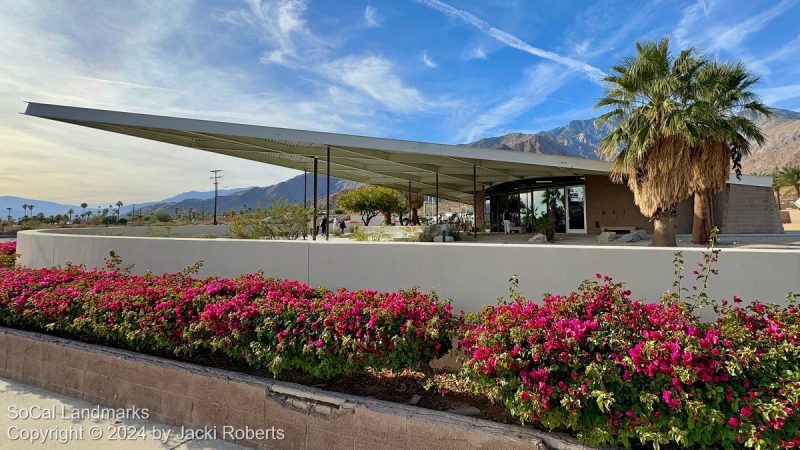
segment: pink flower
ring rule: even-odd
[[[727,422],[731,429],[735,428],[739,426],[740,422],[737,418],[733,417],[730,417]]]

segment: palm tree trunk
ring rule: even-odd
[[[674,205],[669,211],[663,212],[654,219],[654,233],[652,242],[652,246],[657,247],[677,247],[675,226],[676,208]]]
[[[774,189],[779,211],[781,208],[781,200],[780,189],[779,187],[775,187]]]
[[[704,244],[708,242],[710,231],[709,222],[708,218],[710,213],[707,202],[707,194],[700,192],[695,192],[693,198],[693,219],[692,238],[691,242],[697,244]]]
[[[420,224],[418,216],[418,209],[416,208],[412,208],[411,217],[411,224],[414,225],[418,225]]]

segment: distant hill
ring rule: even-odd
[[[246,188],[228,195],[220,195],[218,199],[218,211],[239,210],[246,208],[267,208],[276,201],[303,202],[303,175],[299,175],[286,181],[271,186]],[[213,190],[210,197],[205,199],[191,198],[178,201],[166,201],[149,204],[141,207],[137,206],[137,210],[144,214],[160,211],[174,212],[175,208],[185,211],[191,208],[195,211],[204,211],[208,212],[213,210]],[[331,193],[335,194],[345,189],[358,186],[359,183],[331,177]],[[326,176],[318,176],[318,193],[320,197],[325,196]],[[313,181],[312,176],[308,176],[307,196],[310,203],[312,200]]]
[[[606,123],[599,127],[596,119],[570,121],[567,125],[534,134],[512,133],[501,136],[482,139],[466,145],[478,148],[495,148],[530,153],[549,154],[596,159],[602,159],[597,153],[600,142],[614,127],[614,123]],[[773,108],[773,116],[766,118],[760,115],[754,119],[761,127],[767,138],[765,145],[759,148],[755,147],[753,153],[742,161],[746,173],[757,174],[770,173],[776,168],[786,165],[800,165],[800,112]]]
[[[9,213],[6,208],[12,208],[11,214],[13,218],[23,217],[25,214],[22,205],[25,204],[34,206],[32,213],[34,215],[41,213],[47,216],[61,214],[66,214],[71,207],[78,213],[82,210],[79,206],[71,205],[67,205],[55,202],[12,196],[0,196],[0,218],[5,219]],[[27,213],[30,215],[31,211]]]

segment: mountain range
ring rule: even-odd
[[[533,134],[512,133],[497,137],[487,138],[466,145],[471,147],[484,148],[495,148],[532,153],[549,154],[596,159],[602,159],[597,153],[600,142],[616,126],[612,121],[599,126],[598,119],[572,120],[565,126]],[[771,117],[765,117],[761,115],[749,117],[761,127],[767,139],[763,146],[754,145],[751,154],[743,159],[743,168],[746,173],[755,174],[771,174],[775,169],[788,165],[800,165],[800,112],[773,108]]]
[[[612,122],[599,125],[598,119],[572,120],[564,126],[532,134],[510,133],[502,136],[485,138],[465,146],[477,148],[494,148],[511,151],[601,159],[597,152],[600,142],[616,125]],[[800,165],[800,112],[773,108],[771,117],[749,117],[760,126],[767,139],[763,146],[754,146],[751,154],[743,160],[744,172],[752,174],[771,174],[775,169],[788,165]],[[268,207],[277,200],[303,202],[303,174],[271,186],[219,190],[218,211],[233,209]],[[160,201],[137,204],[136,209],[144,214],[160,211],[174,212],[175,208],[185,211],[191,208],[195,211],[212,211],[214,191],[188,191]],[[0,213],[4,216],[6,207],[12,207],[15,218],[22,215],[21,204],[35,204],[34,213],[63,214],[70,208],[81,212],[80,207],[24,198],[0,196]],[[359,185],[358,183],[331,177],[331,194]],[[124,205],[123,214],[130,212],[134,205]],[[319,186],[325,187],[325,176],[319,176]],[[308,177],[306,189],[310,194],[312,179]]]

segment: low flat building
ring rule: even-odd
[[[652,224],[639,211],[627,186],[614,184],[609,179],[610,164],[606,161],[431,143],[161,116],[37,103],[28,103],[26,115],[68,123],[309,172],[318,171],[336,177],[475,205],[476,221],[482,228],[501,232],[503,217],[508,217],[517,229],[524,232],[529,214],[541,215],[547,209],[543,202],[545,196],[552,196],[556,202],[556,231],[564,233],[598,233],[605,230],[645,229],[652,232]],[[732,176],[725,189],[712,198],[713,221],[725,233],[779,233],[783,231],[779,210],[773,198],[770,177]],[[677,233],[690,233],[692,224],[692,202],[689,198],[678,207]]]

